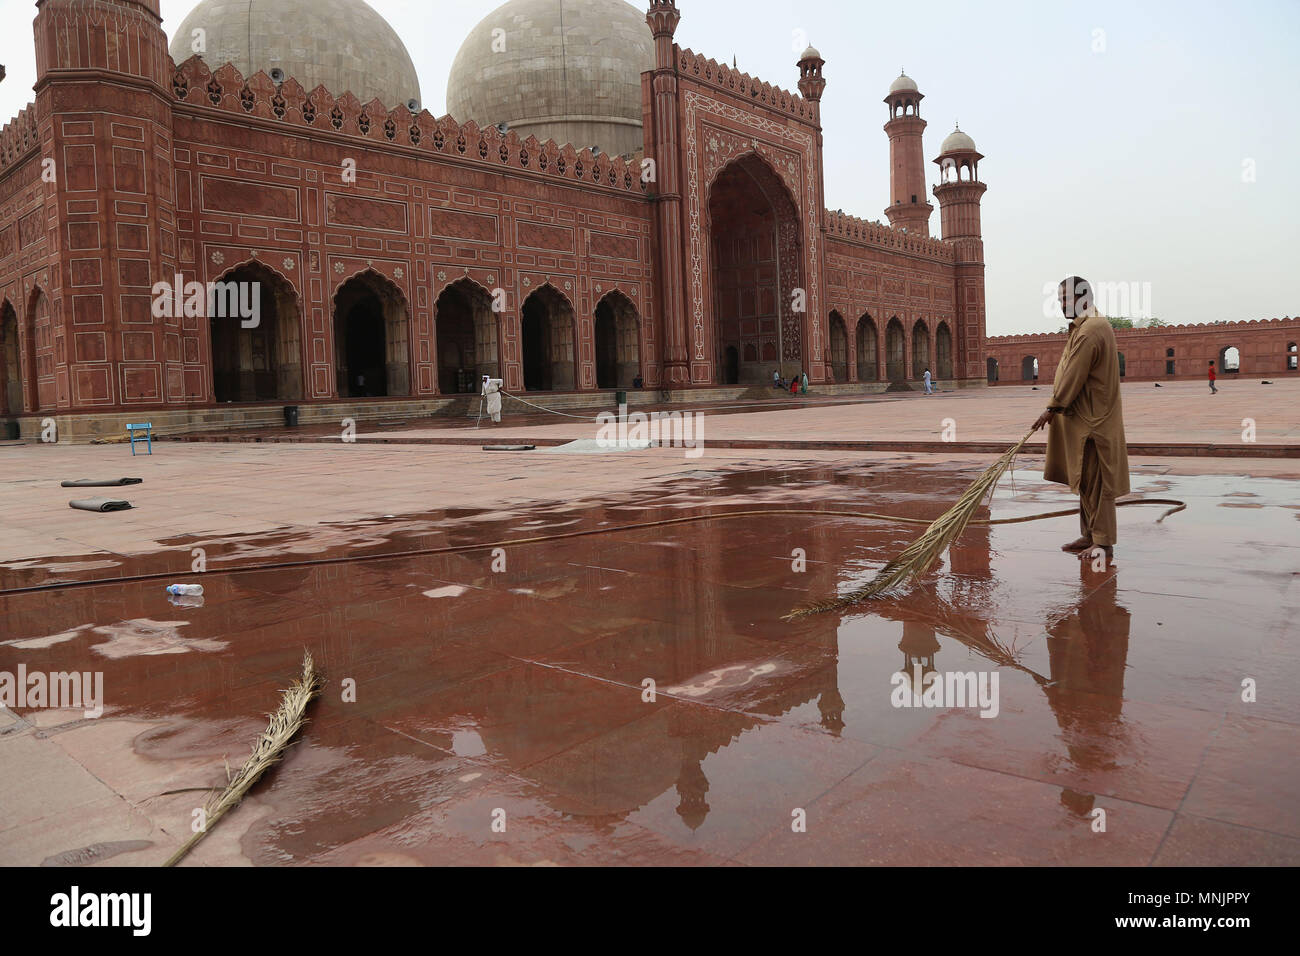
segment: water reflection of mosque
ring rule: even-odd
[[[787,671],[771,681],[756,680],[740,704],[716,708],[677,703],[636,718],[596,713],[574,721],[573,714],[552,712],[539,702],[552,699],[560,711],[572,705],[536,671],[506,672],[479,682],[458,713],[478,724],[487,750],[549,791],[548,802],[559,811],[589,818],[621,819],[673,789],[677,795],[676,814],[693,830],[702,825],[710,811],[707,760],[768,720],[815,702],[820,728],[837,736],[844,727],[846,702],[839,686],[838,664],[840,615],[829,613],[789,625],[781,637],[818,648],[824,664],[805,673]],[[987,527],[975,526],[951,549],[943,576],[944,595],[923,587],[901,600],[876,604],[871,613],[900,624],[904,672],[919,666],[924,674],[941,665],[941,634],[998,665],[1025,673],[1043,689],[1071,761],[1082,773],[1112,763],[1120,734],[1123,679],[1128,637],[1128,611],[1115,603],[1115,577],[1082,582],[1088,591],[1072,615],[1045,623],[1051,672],[1043,676],[1022,665],[994,635],[990,540]],[[676,621],[696,621],[695,633],[687,635],[679,625],[646,626],[610,638],[602,659],[617,660],[635,656],[645,674],[654,674],[661,689],[732,669],[745,672],[751,664],[754,610],[734,588],[715,588],[709,583],[724,580],[707,549],[678,552],[687,563],[660,568],[654,578],[668,593]],[[842,572],[830,562],[809,566],[810,594],[834,592]],[[549,750],[561,747],[564,757],[530,763],[528,755],[544,736]],[[1091,808],[1091,797],[1066,790],[1061,802],[1079,814]],[[824,553],[844,553],[843,529],[827,528]]]

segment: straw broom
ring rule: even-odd
[[[229,781],[227,788],[221,794],[214,794],[205,807],[205,827],[193,835],[163,865],[174,866],[208,833],[225,814],[236,807],[261,776],[281,759],[297,733],[306,722],[305,711],[309,702],[319,694],[322,678],[315,672],[313,660],[309,652],[304,652],[302,677],[284,691],[279,709],[271,715],[268,725],[259,737],[247,761]]]
[[[929,525],[925,532],[900,555],[883,567],[867,585],[846,595],[800,608],[785,616],[786,621],[847,607],[883,594],[924,574],[932,568],[946,549],[959,537],[983,502],[991,492],[1033,433],[1032,429],[971,484],[953,507]]]

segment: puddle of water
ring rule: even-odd
[[[895,793],[894,814],[933,789],[925,761],[954,761],[978,776],[977,787],[951,791],[951,807],[980,800],[979,786],[1026,788],[1036,827],[1003,839],[1064,839],[1101,797],[1176,808],[1225,713],[1293,722],[1300,693],[1300,657],[1293,646],[1297,556],[1292,527],[1277,520],[1295,499],[1288,482],[1220,477],[1169,477],[1161,496],[1188,500],[1189,511],[1156,525],[1159,508],[1123,508],[1117,565],[1101,574],[1058,550],[1076,531],[1072,519],[970,530],[914,592],[844,613],[784,622],[793,607],[859,585],[916,536],[919,526],[815,516],[767,516],[654,528],[508,548],[500,571],[487,551],[207,575],[203,607],[173,608],[156,581],[0,596],[0,670],[103,671],[106,716],[59,735],[108,787],[172,789],[181,767],[192,786],[213,786],[244,753],[308,648],[328,680],[303,740],[260,791],[240,852],[256,863],[374,859],[497,862],[490,814],[502,808],[511,820],[510,860],[596,861],[754,857],[788,828],[791,809],[822,804],[824,829],[847,839],[866,826],[835,793]],[[431,512],[384,525],[368,521],[209,543],[209,568],[268,557],[379,553],[599,527],[735,507],[817,507],[936,517],[963,491],[971,471],[940,463],[846,472],[824,464],[721,474],[630,490],[616,500],[507,512]],[[910,690],[918,675],[998,675],[997,716],[966,706],[897,706],[898,673]],[[1069,497],[1030,471],[999,489],[992,512],[1003,517],[1061,508]],[[1284,830],[1295,823],[1296,809],[1265,797],[1244,825]],[[4,571],[10,585],[72,574],[63,559]],[[1271,676],[1269,695],[1248,709],[1240,700],[1242,675]],[[155,729],[107,742],[112,721],[148,721]],[[163,800],[151,811],[175,825],[194,799]],[[124,558],[118,572],[166,567],[171,555]],[[1252,495],[1249,509],[1218,508],[1229,491]],[[170,542],[188,564],[189,537]],[[1097,861],[1124,861],[1123,850],[1105,850]],[[942,840],[943,813],[924,838]]]

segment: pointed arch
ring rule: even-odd
[[[837,310],[832,310],[829,317],[829,361],[834,382],[843,383],[848,381],[848,340],[847,331],[843,318]]]
[[[570,299],[548,281],[532,291],[521,305],[521,349],[525,391],[568,391],[576,389],[576,317]]]
[[[954,377],[953,350],[953,339],[947,321],[940,321],[936,330],[935,342],[936,362],[935,375],[942,380],[950,380]]]
[[[372,267],[351,275],[338,286],[333,297],[334,310],[333,321],[337,393],[339,397],[364,398],[406,396],[411,395],[411,372],[409,307],[404,293],[395,282]]]
[[[245,328],[242,320],[231,310],[207,317],[211,360],[210,368],[212,397],[218,403],[303,399],[301,300],[291,281],[281,273],[258,259],[252,259],[227,269],[215,282],[236,289],[241,301],[256,308],[257,326]]]
[[[878,332],[873,319],[869,314],[864,313],[859,319],[856,330],[857,360],[857,376],[859,382],[870,382],[879,380],[878,353]]]
[[[640,356],[640,316],[634,304],[627,295],[616,289],[608,292],[601,298],[595,309],[594,334],[596,369],[596,387],[602,389],[630,389],[638,377],[643,378]]]
[[[912,378],[918,380],[922,378],[926,368],[930,367],[930,351],[931,339],[928,325],[924,319],[918,319],[914,324],[912,332]]]
[[[745,151],[720,167],[707,189],[708,250],[712,305],[708,330],[716,380],[766,384],[773,370],[768,363],[744,361],[743,356],[776,352],[783,374],[794,375],[805,369],[804,324],[809,318],[803,259],[803,234],[795,196],[781,177],[758,151]]]
[[[46,379],[52,400],[54,366],[53,323],[50,298],[39,284],[34,286],[28,298],[27,318],[25,323],[27,371],[24,383],[27,389],[28,409],[33,413],[40,411],[43,406],[40,385],[42,377]]]
[[[448,283],[438,296],[435,306],[435,343],[438,366],[438,389],[440,394],[477,393],[481,377],[501,378],[499,314],[493,310],[493,299],[487,288],[466,276]]]
[[[886,329],[886,376],[889,382],[893,383],[906,381],[907,377],[905,362],[905,346],[906,334],[902,323],[896,315],[889,320]]]
[[[0,301],[0,415],[15,416],[23,413],[24,396],[18,313],[7,297]]]

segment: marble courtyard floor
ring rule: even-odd
[[[861,583],[920,532],[919,526],[829,513],[864,512],[928,519],[940,515],[993,457],[962,442],[1016,442],[1047,399],[1026,387],[731,409],[707,417],[707,438],[755,446],[574,453],[561,447],[514,454],[419,441],[466,435],[465,423],[430,420],[359,434],[389,442],[344,444],[327,433],[301,443],[159,441],[151,458],[114,446],[0,444],[0,672],[102,672],[105,710],[0,707],[0,864],[158,865],[189,836],[192,810],[238,766],[309,648],[328,681],[297,746],[193,852],[184,865],[892,864],[1293,865],[1300,863],[1300,583],[1300,381],[1228,381],[1214,398],[1198,383],[1124,386],[1129,438],[1165,452],[1131,459],[1135,496],[1183,499],[1189,508],[1159,524],[1160,506],[1122,507],[1116,564],[1101,571],[1058,550],[1078,529],[1072,517],[970,529],[921,585],[888,600],[789,622],[789,610]],[[996,676],[994,707],[900,707],[893,676],[931,672]],[[1029,452],[1000,486],[988,514],[997,519],[1072,507],[1068,490],[1041,481],[1041,458]],[[105,515],[69,510],[61,479],[128,476],[145,483],[107,491],[135,508]],[[594,424],[512,413],[484,439],[592,439]],[[868,440],[938,442],[944,418],[955,420],[959,442],[930,450],[866,451],[834,444]],[[201,606],[173,605],[162,588],[173,580],[204,584]],[[1243,419],[1251,419],[1267,456],[1242,447]],[[189,573],[200,548],[208,571]]]

